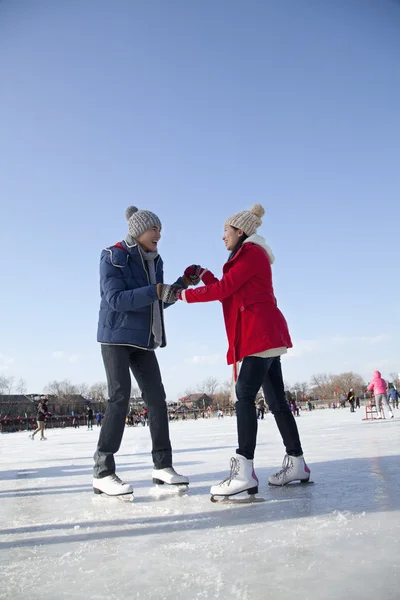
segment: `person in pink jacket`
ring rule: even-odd
[[[382,401],[385,405],[387,410],[387,414],[392,418],[395,416],[388,402],[387,398],[386,389],[387,385],[385,380],[381,377],[381,373],[378,371],[373,372],[373,378],[368,387],[368,391],[374,391],[375,400],[377,413],[377,418],[382,420],[381,407],[380,409]]]

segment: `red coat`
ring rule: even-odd
[[[226,263],[223,268],[223,277],[220,281],[207,271],[202,280],[206,285],[202,287],[185,291],[184,298],[188,303],[213,301],[218,300],[222,301],[225,323],[229,346],[227,357],[228,364],[236,363],[245,357],[259,352],[282,347],[291,348],[292,344],[286,321],[283,315],[278,308],[273,289],[271,265],[266,250],[258,244],[247,242],[240,249],[233,258]]]

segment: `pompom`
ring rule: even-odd
[[[256,204],[252,207],[251,212],[254,214],[260,219],[264,216],[265,212],[264,208],[259,204]]]
[[[132,215],[138,211],[138,208],[134,206],[130,206],[126,209],[125,214],[125,216],[128,221]]]

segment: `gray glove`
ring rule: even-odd
[[[160,283],[156,285],[158,298],[162,301],[167,304],[171,304],[176,302],[180,298],[181,288],[175,285],[162,284]]]

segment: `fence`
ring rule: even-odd
[[[37,426],[37,422],[35,417],[6,417],[0,419],[0,433],[9,433],[19,431],[31,431],[35,430]],[[46,429],[72,427],[72,422],[75,417],[80,425],[77,426],[82,426],[86,425],[86,415],[77,415],[73,417],[69,415],[62,416],[57,415],[46,418]]]

